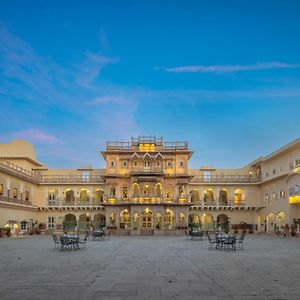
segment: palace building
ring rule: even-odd
[[[105,151],[101,152],[102,156],[106,163],[106,169],[94,169],[90,167],[81,167],[77,169],[50,169],[37,160],[33,145],[23,140],[13,140],[10,144],[0,144],[0,227],[9,226],[20,226],[22,230],[29,231],[36,226],[45,231],[84,231],[103,227],[114,228],[116,233],[127,235],[152,234],[179,234],[189,226],[198,226],[205,230],[220,227],[239,228],[242,224],[256,231],[273,231],[276,227],[297,224],[300,220],[300,138],[265,157],[260,158],[239,169],[217,169],[211,166],[206,166],[196,169],[189,169],[189,160],[193,153],[188,146],[188,142],[167,142],[161,138],[141,136],[126,142],[107,142]]]

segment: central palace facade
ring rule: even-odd
[[[36,159],[36,154],[33,145],[23,140],[15,140],[8,144],[0,144],[0,227],[17,224],[23,231],[28,231],[37,226],[44,231],[84,231],[105,227],[114,229],[119,234],[178,234],[189,226],[197,226],[203,229],[211,229],[219,227],[236,228],[246,226],[256,231],[272,231],[277,227],[296,224],[300,221],[300,138],[265,157],[260,158],[239,169],[219,169],[209,166],[189,170],[189,160],[193,153],[189,148],[187,142],[166,142],[161,138],[140,136],[127,142],[107,142],[105,151],[101,152],[106,164],[106,169],[94,169],[90,167],[83,167],[76,169],[50,169]]]

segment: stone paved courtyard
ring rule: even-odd
[[[300,275],[300,238],[281,238],[269,236],[253,236],[246,236],[244,250],[230,251],[220,251],[208,248],[208,240],[198,241],[186,240],[185,237],[113,237],[109,240],[101,241],[88,241],[85,250],[61,252],[53,248],[52,236],[27,237],[18,239],[0,239],[0,264],[1,268],[0,277],[0,299],[140,299],[256,299],[300,299],[300,286],[298,282]]]

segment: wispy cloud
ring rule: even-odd
[[[207,65],[209,66],[202,65],[180,66],[176,67],[166,68],[162,67],[154,68],[157,70],[163,70],[167,72],[176,73],[229,73],[249,71],[253,71],[273,69],[281,69],[300,68],[300,64],[291,64],[280,62],[266,62],[262,63],[258,63],[250,65]]]
[[[127,101],[126,100],[123,96],[117,96],[107,95],[105,96],[101,96],[87,102],[85,103],[88,105],[95,105],[93,106],[108,104],[123,104]]]
[[[53,135],[38,129],[27,129],[29,130],[25,130],[13,133],[12,136],[15,138],[21,139],[25,139],[36,143],[58,144],[60,144],[63,142],[57,138],[57,137]]]
[[[98,77],[103,69],[105,67],[108,65],[118,63],[119,59],[114,57],[106,56],[90,52],[87,52],[84,60],[82,64],[79,66],[77,78],[78,79],[78,83],[84,86],[86,86]]]

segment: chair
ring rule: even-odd
[[[224,246],[227,246],[228,249],[230,245],[232,249],[232,250],[236,250],[236,237],[232,236],[230,236],[223,242]],[[223,248],[225,249],[225,247]]]
[[[73,242],[67,237],[61,236],[60,239],[60,244],[61,248],[60,249],[61,251],[66,249],[69,250],[71,246],[72,247],[73,246]]]
[[[209,248],[214,245],[217,245],[217,240],[216,239],[212,239],[208,233],[207,237],[209,242]]]
[[[236,243],[238,243],[239,247],[243,247],[243,243],[245,234],[243,232],[240,237],[241,238],[236,239]]]
[[[60,242],[56,234],[52,234],[53,239],[55,246],[55,248],[58,248],[60,246]]]
[[[78,243],[84,246],[86,246],[86,242],[88,237],[88,234],[86,234],[83,240],[80,240],[79,238]]]

